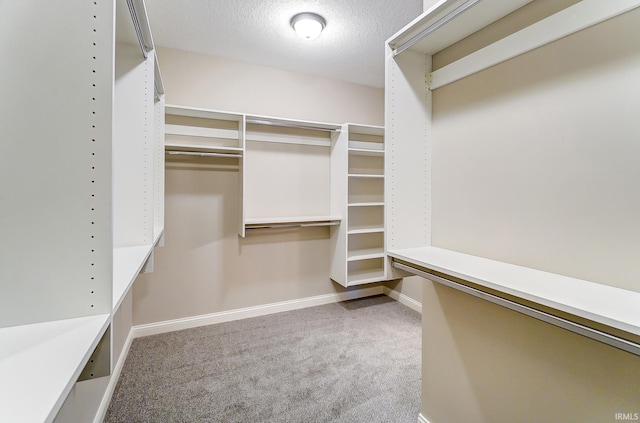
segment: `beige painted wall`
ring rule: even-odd
[[[640,127],[638,121],[640,98],[638,33],[640,9],[436,90],[433,97],[433,245],[637,291],[640,258],[640,190]],[[432,423],[463,422],[615,422],[615,413],[640,413],[640,358],[447,288],[425,283],[423,301],[423,415]]]
[[[231,160],[199,159],[168,160],[166,165],[165,246],[156,250],[154,273],[140,275],[134,286],[133,320],[136,325],[344,291],[329,280],[329,228],[319,228],[251,231],[244,240],[237,235],[239,220],[239,184],[237,163]],[[383,125],[383,90],[261,66],[169,49],[159,48],[158,55],[166,91],[166,104],[173,104],[264,115],[338,123],[349,122]]]

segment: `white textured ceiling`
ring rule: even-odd
[[[382,87],[384,79],[384,41],[422,12],[422,0],[145,0],[156,45],[253,63],[378,87]],[[290,17],[301,12],[314,12],[323,16],[327,22],[326,28],[318,39],[309,42],[298,38],[289,25]]]

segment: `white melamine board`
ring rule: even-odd
[[[341,216],[341,225],[331,228],[330,237],[330,278],[343,285],[347,284],[346,245],[346,241],[348,221],[347,196],[347,177],[348,155],[347,149],[348,137],[348,125],[343,125],[340,133],[334,136],[330,156],[331,165],[330,174],[331,185],[330,188],[330,210],[332,214]]]
[[[258,126],[267,127],[271,126],[280,130],[287,127],[292,128],[309,129],[328,132],[341,130],[341,125],[326,122],[306,121],[295,119],[289,119],[258,115],[246,115],[247,124]]]
[[[640,6],[640,0],[619,0],[613,1],[587,0],[582,1],[507,37],[464,57],[459,60],[431,73],[430,80],[430,89],[436,89],[497,64],[581,30]]]
[[[410,51],[391,58],[391,51],[387,47],[385,103],[385,176],[387,248],[391,249],[400,247],[430,245],[431,239],[431,192],[431,93],[426,87],[424,74],[430,70],[431,62],[430,57]]]
[[[112,376],[106,376],[98,378],[90,379],[76,383],[66,399],[62,407],[52,423],[68,423],[91,422],[96,422],[97,415],[102,401],[105,395]]]
[[[117,309],[114,309],[111,327],[111,341],[110,345],[111,351],[111,356],[110,369],[112,374],[115,367],[120,359],[127,342],[132,327],[133,317],[133,291],[129,290],[119,305]]]
[[[239,114],[209,109],[172,105],[166,105],[165,109],[166,115],[172,115],[188,117],[193,117],[207,119],[233,121],[239,123],[243,121],[243,115]]]
[[[111,114],[113,50],[110,41],[113,35],[113,5],[110,1],[94,3],[64,0],[55,2],[3,1],[0,5],[0,57],[4,58],[0,75],[0,91],[4,100],[0,102],[0,126],[2,130],[2,154],[0,158],[0,291],[0,327],[32,323],[109,312],[111,269],[110,255],[111,245]]]
[[[420,41],[410,47],[411,50],[425,54],[433,54],[479,30],[510,13],[531,2],[533,0],[483,0],[479,2],[460,0],[441,0],[434,5],[390,38],[388,43],[395,48],[400,46],[432,25],[442,21],[465,3],[477,3],[452,20],[448,20],[444,25],[439,25]]]
[[[389,255],[404,261],[427,268],[526,300],[640,336],[640,293],[515,265],[434,247],[388,250]]]
[[[384,126],[368,125],[361,125],[352,123],[348,123],[347,127],[350,139],[354,136],[362,135],[366,135],[373,136],[379,142],[383,142],[384,130]]]
[[[379,149],[355,148],[356,147],[351,148],[350,146],[349,151],[350,153],[355,155],[370,156],[379,157],[384,156],[384,149],[383,151],[384,146],[382,145]]]
[[[229,147],[213,145],[209,143],[197,143],[199,144],[191,143],[190,144],[184,143],[176,143],[169,141],[165,144],[165,149],[168,151],[178,151],[197,152],[210,153],[233,154],[242,154],[244,151],[244,149],[240,147]]]
[[[120,304],[129,291],[133,283],[153,250],[153,245],[147,245],[122,247],[114,248],[113,253],[113,262],[114,266],[113,273],[113,297],[112,302],[113,306],[113,310],[117,310]]]
[[[52,422],[107,327],[110,319],[108,314],[40,323],[0,329],[0,403],[0,421],[13,423]]]
[[[152,179],[154,162],[153,157],[154,129],[151,125],[154,114],[154,92],[153,83],[154,77],[153,54],[145,61],[138,45],[120,44],[116,45],[116,68],[114,98],[113,171],[114,247],[148,244],[152,243],[153,231],[153,192]]]
[[[244,178],[243,185],[245,201],[244,205],[245,221],[256,218],[277,218],[283,216],[325,216],[329,214],[330,180],[330,149],[326,147],[294,144],[266,143],[247,141],[244,163]]]
[[[384,257],[384,249],[382,245],[378,248],[370,248],[366,249],[350,250],[348,254],[348,261],[353,261]]]
[[[384,258],[371,258],[367,259],[348,262],[348,278],[347,285],[354,285],[375,282],[385,280]]]
[[[165,181],[165,159],[164,136],[164,131],[165,107],[164,96],[154,102],[154,151],[153,180],[154,186],[153,201],[154,205],[153,226],[153,236],[154,242],[161,236],[164,231],[164,213]]]
[[[169,124],[165,124],[165,131],[167,135],[181,135],[189,137],[194,137],[217,138],[238,140],[239,136],[238,130],[223,129],[181,125]]]

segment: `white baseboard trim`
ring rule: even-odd
[[[422,304],[410,297],[397,291],[391,289],[387,287],[383,287],[384,294],[406,306],[422,314]]]
[[[128,354],[134,337],[133,327],[129,332],[118,360],[114,367],[108,384],[101,402],[96,413],[93,423],[101,423],[103,422],[114,391]]]
[[[333,303],[376,295],[385,293],[382,286],[372,287],[338,293],[329,294],[257,306],[238,309],[215,313],[154,323],[135,326],[132,329],[134,338],[170,332],[242,319],[267,315],[280,312]]]
[[[418,423],[428,423],[430,422],[426,419],[422,413],[420,413],[418,419]]]

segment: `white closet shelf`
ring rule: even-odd
[[[400,260],[418,268],[427,269],[470,282],[478,286],[514,297],[535,304],[587,320],[640,337],[640,293],[610,286],[551,273],[434,247],[421,247],[417,248],[391,250],[387,252],[389,257]]]
[[[272,126],[323,131],[330,131],[328,132],[338,131],[341,129],[341,125],[331,123],[312,121],[305,121],[293,119],[288,119],[257,115],[247,115],[246,120],[247,124]]]
[[[348,177],[353,178],[364,178],[383,179],[385,175],[377,174],[357,173],[356,173],[351,173],[353,174],[348,174]]]
[[[163,234],[163,230],[157,234],[153,244],[145,245],[121,247],[114,248],[113,253],[113,301],[112,299],[113,310],[116,311],[131,288],[136,278],[143,268]]]
[[[349,251],[347,261],[354,261],[365,260],[369,259],[382,258],[385,256],[384,252],[384,248],[380,247],[380,248],[359,249],[357,250]]]
[[[384,150],[382,149],[357,148],[348,148],[348,152],[352,154],[366,156],[376,156],[383,157],[384,155]]]
[[[347,234],[350,235],[360,234],[375,233],[384,233],[384,227],[380,226],[378,227],[370,227],[356,228],[348,230]]]
[[[341,218],[337,216],[295,216],[293,217],[278,217],[256,218],[249,218],[245,219],[245,228],[248,229],[274,228],[281,227],[306,226],[331,226],[339,224],[341,220]]]
[[[360,202],[356,203],[350,203],[349,202],[348,207],[369,207],[380,206],[384,206],[384,202]]]
[[[209,145],[209,146],[194,144],[165,143],[165,150],[167,154],[179,154],[183,153],[197,155],[197,153],[213,154],[218,155],[228,155],[231,157],[235,157],[243,155],[244,149],[240,147],[233,147]]]
[[[208,109],[193,107],[189,107],[174,105],[165,105],[165,115],[171,115],[189,117],[195,117],[207,119],[225,120],[237,122],[242,122],[243,116],[242,114],[238,114]]]
[[[348,277],[348,285],[354,285],[382,281],[385,277],[384,269],[382,267],[378,269],[358,271],[350,271]]]
[[[131,287],[135,279],[142,269],[147,259],[150,255],[153,249],[153,245],[143,245],[139,246],[135,246],[114,248],[113,257],[113,309],[117,310],[119,306]]]
[[[52,422],[108,326],[110,319],[109,313],[93,316],[10,327],[0,329],[0,379],[3,386],[0,402],[0,413],[2,421],[15,423]]]

